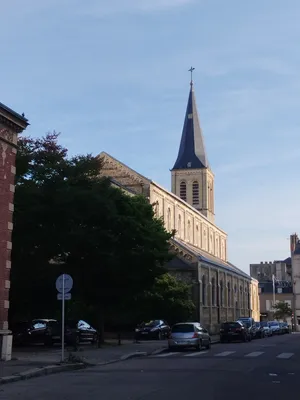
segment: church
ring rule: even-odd
[[[195,319],[201,322],[212,333],[217,332],[222,322],[235,320],[241,317],[253,317],[256,321],[260,320],[258,289],[258,282],[228,261],[227,245],[228,239],[226,232],[215,224],[214,197],[214,175],[207,158],[196,103],[193,81],[191,79],[188,101],[177,159],[171,171],[171,192],[150,179],[145,177],[105,152],[99,154],[102,164],[101,174],[110,178],[113,185],[120,188],[130,195],[145,195],[154,208],[155,214],[164,221],[165,227],[168,231],[176,231],[174,238],[170,240],[170,250],[175,256],[167,266],[169,272],[179,279],[183,280],[192,286],[191,294],[196,308]]]

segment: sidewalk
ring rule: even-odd
[[[71,349],[66,348],[65,355],[65,363],[61,365],[61,350],[58,346],[52,349],[38,348],[33,351],[17,350],[13,352],[13,360],[6,362],[0,362],[0,383],[10,382],[31,377],[44,375],[46,374],[81,368],[89,366],[106,364],[141,356],[146,356],[155,353],[163,352],[168,346],[167,340],[157,341],[144,341],[136,343],[131,340],[123,340],[120,346],[116,340],[108,340],[100,349],[94,346],[86,345],[79,346],[79,350],[75,352]],[[212,343],[219,343],[219,336],[212,336]],[[6,379],[3,377],[10,377]]]

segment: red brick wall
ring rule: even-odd
[[[13,216],[14,190],[16,147],[8,142],[10,141],[16,142],[16,133],[12,137],[4,130],[0,128],[0,330],[8,329],[9,291],[10,285],[11,251],[12,245],[11,240]]]

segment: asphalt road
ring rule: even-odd
[[[272,400],[281,400],[287,397],[293,399],[299,398],[299,391],[297,382],[300,378],[300,334],[292,334],[257,340],[247,343],[217,344],[208,351],[182,351],[135,359],[80,371],[53,375],[10,384],[0,387],[0,399],[11,400],[54,400],[97,400],[101,399],[110,400],[175,400],[192,399],[200,397],[204,400],[230,400],[239,396],[245,400],[272,398]]]

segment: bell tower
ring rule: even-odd
[[[179,150],[177,159],[171,171],[172,177],[172,192],[202,213],[207,218],[213,223],[215,218],[214,209],[214,175],[209,166],[204,144],[204,141],[200,124],[196,103],[193,80],[193,67],[190,68],[191,76],[190,89],[185,117]]]

